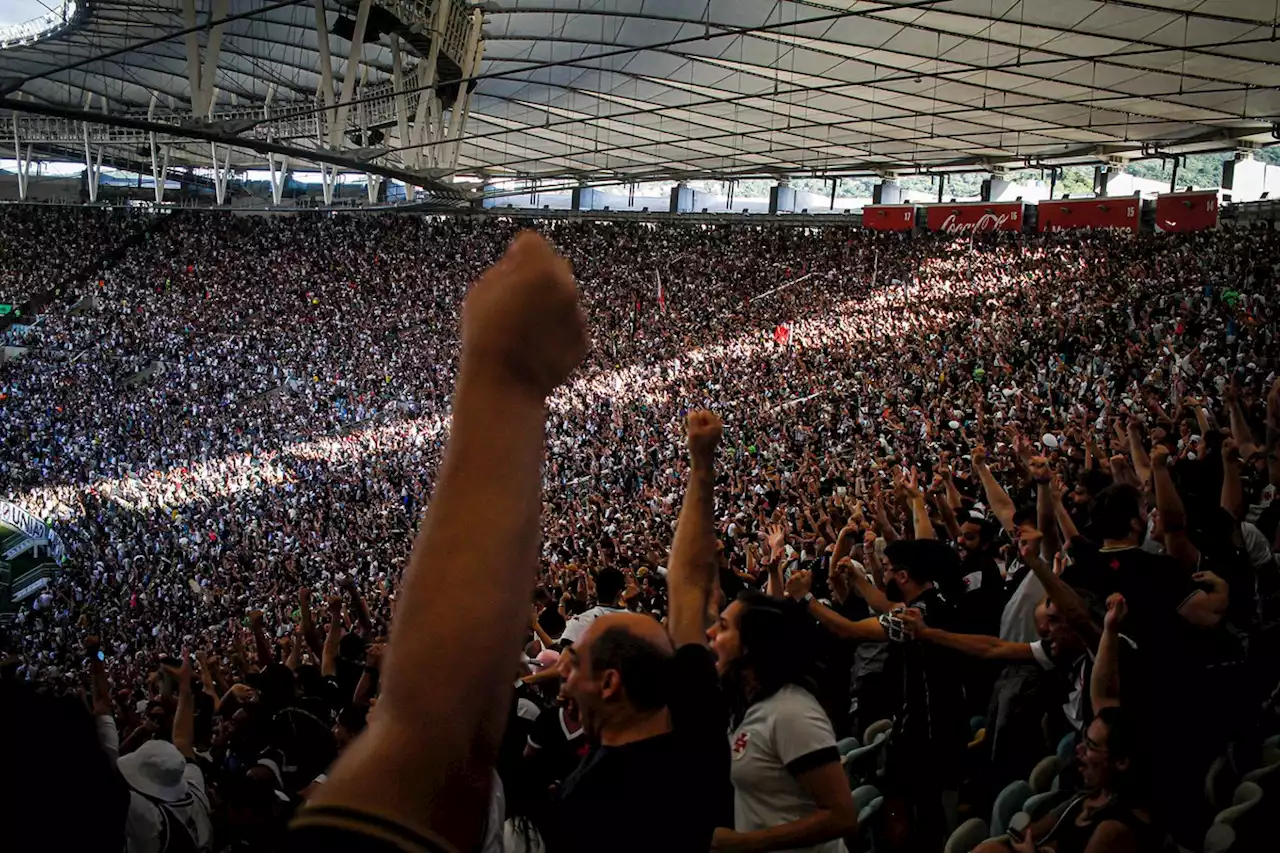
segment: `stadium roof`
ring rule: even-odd
[[[13,156],[14,134],[39,157],[103,152],[110,161],[150,164],[150,132],[174,165],[210,166],[214,150],[231,168],[263,168],[268,157],[397,177],[449,194],[456,178],[538,178],[546,185],[693,178],[888,174],[1092,163],[1274,143],[1280,126],[1280,61],[1276,4],[1247,0],[698,0],[490,0],[479,6],[441,0],[123,0],[44,1],[66,18],[44,39],[0,48],[0,156]],[[317,8],[322,8],[324,37],[317,37]]]

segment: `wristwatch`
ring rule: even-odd
[[[807,605],[810,602],[814,600],[814,594],[810,591],[805,594],[801,600],[801,601]]]

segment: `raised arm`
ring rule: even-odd
[[[1225,401],[1228,413],[1231,436],[1234,440],[1241,454],[1246,458],[1252,456],[1257,449],[1257,443],[1240,404],[1238,392],[1233,374],[1232,378],[1225,391]]]
[[[715,454],[723,429],[720,418],[712,412],[694,411],[686,419],[690,459],[689,479],[671,550],[667,579],[669,608],[667,628],[676,646],[707,643],[706,637],[708,605],[717,580],[717,555],[714,520],[714,483]]]
[[[1030,644],[1010,642],[995,637],[980,635],[959,634],[928,627],[924,622],[919,611],[909,607],[903,614],[904,624],[917,640],[949,648],[969,656],[991,660],[1020,661],[1032,661],[1034,657]]]
[[[360,635],[367,638],[372,634],[373,627],[366,602],[360,592],[355,580],[352,576],[348,575],[338,584],[349,596],[351,612],[355,615]]]
[[[1238,521],[1245,519],[1246,506],[1241,475],[1241,450],[1234,440],[1229,439],[1224,442],[1222,447],[1223,481],[1220,496],[1220,506]]]
[[[1088,606],[1074,588],[1065,583],[1046,561],[1039,556],[1042,552],[1039,542],[1029,541],[1024,560],[1045,589],[1047,595],[1066,621],[1085,639],[1092,642],[1098,637],[1099,630],[1092,620]],[[1023,537],[1023,540],[1040,538],[1038,531]]]
[[[974,470],[977,472],[982,483],[987,504],[1006,532],[1012,535],[1015,531],[1013,520],[1015,510],[1013,502],[996,480],[986,463],[986,449],[977,446],[972,452],[971,457]]]
[[[1127,426],[1127,436],[1130,452],[1130,456],[1135,470],[1141,483],[1146,484],[1151,474],[1151,461],[1144,444],[1141,421],[1134,417],[1130,417]]]
[[[1198,550],[1188,537],[1186,531],[1186,515],[1184,506],[1173,482],[1168,466],[1169,450],[1161,445],[1154,448],[1151,459],[1153,480],[1157,507],[1165,533],[1164,542],[1168,554],[1178,560],[1186,569],[1191,570],[1198,566],[1200,555]]]
[[[172,744],[187,758],[194,758],[194,699],[193,686],[194,674],[192,669],[189,650],[184,648],[182,652],[181,665],[177,667],[165,666],[165,670],[177,681],[178,697],[172,728]]]
[[[767,543],[770,549],[767,566],[768,577],[766,588],[766,594],[775,598],[782,598],[785,592],[781,566],[785,553],[786,534],[784,525],[774,525],[769,528]]]
[[[307,587],[301,587],[299,591],[299,602],[300,620],[303,636],[312,653],[319,656],[322,649],[322,641],[315,625],[311,608],[311,590]]]
[[[1120,701],[1119,649],[1120,645],[1119,626],[1127,612],[1127,605],[1122,595],[1115,593],[1106,600],[1107,610],[1090,681],[1090,696],[1094,716],[1098,715],[1103,708],[1118,706]]]
[[[479,844],[490,800],[491,772],[507,717],[514,672],[538,562],[541,468],[545,439],[545,399],[581,361],[588,342],[570,266],[540,237],[527,231],[516,238],[505,255],[470,291],[463,309],[461,357],[452,408],[452,425],[432,499],[415,543],[398,600],[396,629],[384,657],[378,708],[365,732],[344,752],[310,802],[322,811],[299,814],[294,826],[332,826],[322,807],[355,810],[466,850]]]
[[[1052,473],[1047,459],[1040,456],[1031,458],[1029,468],[1037,490],[1037,527],[1043,537],[1041,543],[1041,556],[1046,560],[1052,560],[1061,547],[1052,488]]]
[[[787,588],[787,595],[797,601],[805,602],[808,612],[825,628],[841,638],[857,640],[883,641],[887,638],[878,618],[872,617],[857,621],[849,620],[824,605],[815,598],[808,598],[811,586],[811,573],[807,571],[799,571],[794,573],[788,581]]]

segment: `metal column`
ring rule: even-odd
[[[463,82],[451,108],[448,135],[449,142],[446,156],[440,163],[448,168],[452,168],[457,156],[458,142],[467,108],[469,87],[468,82]],[[484,13],[477,9],[473,12],[464,53],[464,59],[461,69],[462,80],[467,81],[475,72],[483,46],[480,41]]]
[[[17,113],[12,116],[13,125],[15,156],[17,160],[17,176],[20,200],[26,200],[29,181],[29,171],[33,156],[33,146],[28,143],[26,157],[24,158],[19,134]]]

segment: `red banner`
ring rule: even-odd
[[[926,224],[930,231],[940,231],[956,235],[1000,230],[1007,231],[1016,231],[1022,228],[1024,204],[1020,202],[1004,203],[940,204],[927,206]]]
[[[915,205],[868,205],[863,208],[862,215],[862,225],[869,229],[883,231],[910,231],[914,228],[916,213]]]
[[[1037,226],[1039,231],[1056,231],[1086,228],[1138,231],[1141,218],[1141,202],[1139,196],[1128,197],[1039,201],[1037,208]]]
[[[788,324],[780,324],[775,327],[774,336],[775,342],[781,345],[785,345],[788,343],[790,334],[790,329]]]
[[[1199,193],[1187,192],[1158,195],[1156,202],[1156,227],[1158,231],[1173,232],[1180,232],[1204,230],[1218,226],[1219,204],[1217,191]]]

